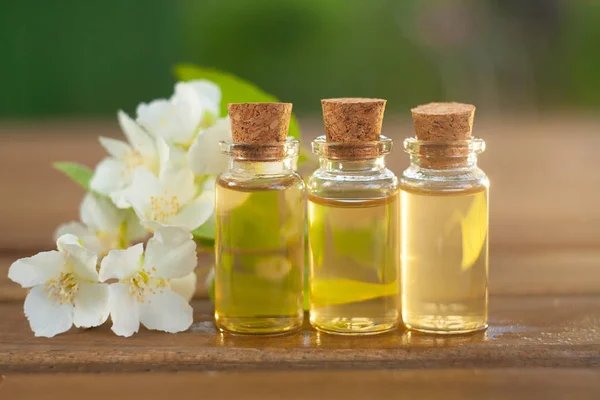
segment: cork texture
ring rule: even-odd
[[[238,157],[249,159],[259,159],[282,158],[284,154],[283,146],[286,142],[292,110],[292,103],[230,103],[228,107],[232,131],[233,144],[245,145],[249,146],[238,146],[235,152]]]
[[[423,146],[420,151],[422,156],[421,165],[426,168],[445,169],[466,164],[469,151],[467,147],[453,148],[452,142],[467,140],[471,139],[475,111],[476,106],[469,104],[451,102],[449,103],[431,103],[419,106],[411,109],[415,132],[417,139],[429,142],[441,142],[437,147],[431,147]]]
[[[328,149],[328,156],[339,158],[369,158],[378,156],[378,147],[372,143],[379,141],[381,132],[386,102],[384,99],[358,98],[338,98],[334,99],[322,99],[322,106],[326,141],[330,143],[345,144]]]

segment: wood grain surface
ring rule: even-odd
[[[71,331],[51,339],[34,338],[23,315],[21,302],[0,303],[2,341],[0,345],[0,369],[3,373],[16,372],[88,372],[266,370],[305,369],[348,369],[529,367],[600,368],[600,296],[500,296],[491,298],[490,327],[487,332],[458,336],[436,336],[411,333],[400,330],[386,334],[366,337],[342,337],[317,333],[306,324],[302,331],[294,334],[270,337],[235,336],[217,333],[213,323],[211,305],[205,300],[194,301],[195,319],[189,331],[175,335],[143,330],[132,338],[117,337],[110,332],[108,324],[96,329]]]
[[[173,374],[157,373],[152,375],[139,373],[127,374],[73,374],[7,375],[5,381],[4,388],[0,387],[0,397],[4,400],[28,399],[47,400],[59,400],[156,399],[175,398],[179,400],[195,399],[235,399],[261,400],[332,399],[336,400],[413,398],[420,400],[494,400],[498,399],[527,400],[535,399],[554,400],[564,399],[597,400],[600,389],[600,371],[573,369],[553,369],[536,368],[528,370],[516,369],[397,370],[319,371],[272,372],[267,374],[261,372],[181,373]]]

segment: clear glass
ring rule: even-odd
[[[320,158],[320,168],[310,177],[308,185],[308,205],[310,280],[310,324],[319,331],[336,334],[357,335],[381,333],[395,328],[399,320],[399,288],[398,277],[400,259],[398,181],[397,177],[385,167],[384,157],[391,150],[392,140],[382,136],[379,142],[355,144],[330,144],[322,135],[313,142],[313,150]],[[335,157],[331,154],[346,154],[350,150],[353,155],[352,160]]]
[[[477,167],[477,154],[485,150],[485,143],[479,139],[443,143],[418,141],[415,137],[405,140],[405,149],[411,156],[411,165],[400,178],[401,200],[402,317],[408,329],[431,333],[466,333],[487,328],[488,306],[488,200],[489,180],[483,171]]]
[[[305,218],[306,194],[304,181],[292,168],[299,149],[298,141],[290,138],[285,144],[270,146],[221,143],[222,151],[230,156],[229,169],[218,177],[216,187],[216,217],[215,318],[218,330],[241,334],[278,334],[297,330],[303,323],[303,286],[305,243]]]

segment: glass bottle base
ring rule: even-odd
[[[488,328],[487,318],[468,316],[461,316],[455,315],[451,316],[431,315],[420,315],[416,317],[412,316],[405,316],[404,321],[405,325],[409,330],[418,332],[434,334],[464,334],[484,330]]]
[[[218,331],[242,335],[277,335],[289,333],[299,330],[303,322],[303,318],[293,317],[254,317],[232,318],[220,316],[215,313],[215,323]]]
[[[312,327],[321,332],[330,334],[355,336],[360,335],[372,335],[384,333],[395,329],[398,325],[396,321],[380,321],[376,319],[366,318],[336,318],[328,320],[313,320],[312,318],[310,322]]]

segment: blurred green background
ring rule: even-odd
[[[298,115],[315,114],[320,111],[319,98],[346,96],[382,97],[388,99],[388,111],[398,111],[431,100],[452,100],[475,103],[486,111],[571,109],[600,110],[600,1],[568,0],[206,0],[191,1],[127,0],[83,1],[79,0],[22,0],[0,2],[0,118],[21,119],[52,117],[112,116],[119,107],[131,113],[139,102],[170,96],[175,79],[171,68],[182,61],[227,71],[251,81],[285,101],[293,102]]]

